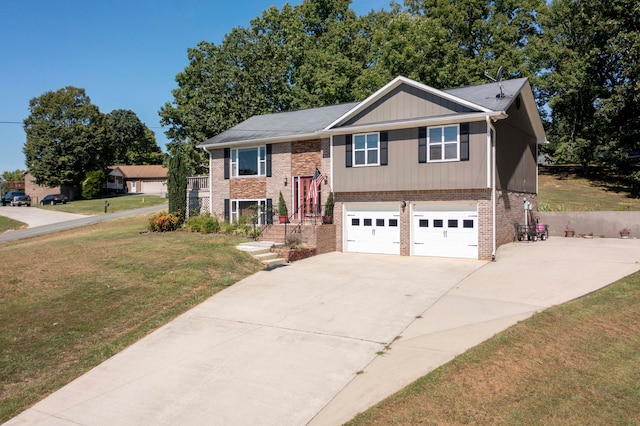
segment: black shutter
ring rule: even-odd
[[[470,127],[469,123],[460,123],[460,161],[469,161],[469,139]]]
[[[228,199],[224,199],[224,220],[228,222],[230,222],[230,200]]]
[[[230,148],[224,148],[224,179],[229,179],[230,177]]]
[[[272,174],[272,145],[267,143],[266,148],[266,176],[271,178]]]
[[[418,151],[419,163],[427,163],[427,148],[426,127],[420,127],[418,130]]]
[[[273,224],[273,205],[272,200],[273,199],[270,198],[266,199],[266,210],[265,214],[266,218],[265,222],[270,225]]]
[[[388,132],[381,132],[380,135],[380,165],[384,166],[388,165]]]
[[[346,167],[348,168],[352,167],[353,148],[352,143],[352,136],[350,133],[349,135],[345,135],[345,147]]]

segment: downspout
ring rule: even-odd
[[[209,184],[208,182],[209,190],[209,213],[212,217],[213,215],[213,188],[212,167],[212,152],[207,150],[207,151],[209,155]]]
[[[497,219],[496,209],[497,205],[496,188],[496,132],[489,116],[486,116],[487,130],[487,140],[489,156],[490,170],[490,181],[492,205],[492,261],[495,261],[496,257],[497,243],[497,233],[496,229]]]

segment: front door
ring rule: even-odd
[[[295,214],[294,218],[298,220],[307,217],[313,217],[321,214],[319,201],[309,200],[308,195],[312,184],[313,176],[299,176],[293,178],[293,188],[294,206]],[[321,200],[321,191],[319,187],[318,192],[318,200]]]

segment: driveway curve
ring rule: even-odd
[[[37,424],[76,425],[148,424],[221,425],[337,425],[485,339],[547,307],[587,294],[640,269],[640,240],[554,238],[545,242],[509,244],[500,248],[497,262],[338,253],[331,253],[296,262],[290,266],[258,272],[218,294],[118,354],[8,422],[8,425]]]
[[[4,216],[16,220],[26,223],[30,228],[33,227],[42,226],[87,217],[86,215],[75,214],[51,210],[47,210],[34,207],[18,207],[2,206],[0,209],[0,216]]]

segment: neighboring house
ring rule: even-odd
[[[125,191],[125,186],[124,182],[125,176],[123,172],[119,166],[111,166],[104,170],[105,177],[105,181],[103,185],[104,192],[109,193],[120,193]]]
[[[513,241],[516,233],[514,223],[524,223],[525,203],[537,204],[537,148],[546,138],[529,82],[523,79],[445,90],[439,90],[399,76],[362,102],[252,117],[199,145],[210,154],[210,211],[232,221],[247,213],[250,205],[259,204],[269,211],[282,191],[294,221],[318,213],[318,204],[324,204],[330,191],[334,193],[335,251],[491,259],[499,245]],[[308,197],[308,191],[318,189],[318,198]],[[313,180],[317,169],[323,176]]]
[[[160,195],[166,195],[167,191],[167,185],[166,187],[168,169],[162,165],[120,165],[116,167],[120,169],[124,176],[124,182],[127,192],[136,193],[142,193]]]
[[[38,204],[43,197],[50,194],[63,194],[71,200],[77,198],[79,194],[79,190],[75,190],[69,186],[64,186],[48,187],[43,185],[39,185],[35,183],[33,175],[29,172],[24,173],[24,190],[26,194],[30,196],[34,205]]]

